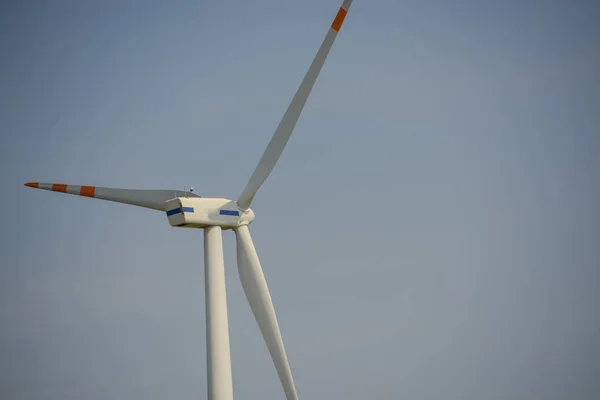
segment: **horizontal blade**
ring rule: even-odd
[[[242,285],[253,313],[258,324],[271,356],[288,400],[297,400],[298,398],[277,320],[274,308],[264,275],[247,225],[236,228],[238,269]]]
[[[317,54],[299,87],[293,99],[279,124],[271,140],[262,156],[247,185],[243,191],[237,203],[240,210],[246,210],[250,205],[256,193],[265,181],[280,157],[288,141],[299,118],[303,108],[316,81],[351,4],[353,0],[345,0],[338,12]]]
[[[176,197],[201,197],[193,193],[183,191],[169,190],[156,190],[126,189],[110,188],[91,186],[83,186],[47,183],[29,182],[24,186],[40,189],[94,198],[132,205],[161,211],[165,211],[165,202]]]

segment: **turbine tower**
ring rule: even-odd
[[[237,201],[220,198],[205,198],[189,191],[124,189],[32,182],[24,184],[29,187],[117,202],[166,212],[169,224],[174,227],[198,228],[204,230],[205,292],[206,320],[207,370],[208,400],[232,400],[233,394],[225,284],[222,230],[233,230],[236,236],[238,268],[242,286],[271,356],[288,400],[294,400],[298,398],[270,294],[248,226],[256,218],[250,206],[257,192],[269,175],[283,151],[297,122],[353,0],[344,0],[327,33],[314,59],[252,175]]]

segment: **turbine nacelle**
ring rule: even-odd
[[[236,202],[228,199],[220,198],[178,197],[167,201],[165,209],[170,225],[174,227],[199,228],[204,228],[208,226],[219,226],[226,230],[249,224],[254,220],[255,216],[254,212],[250,209],[240,210]]]

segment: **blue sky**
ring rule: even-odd
[[[340,399],[389,398],[453,399],[596,399],[600,394],[600,294],[600,112],[600,7],[590,1],[356,1],[353,5],[285,153],[252,205],[258,217],[250,228],[272,293],[300,398]],[[340,4],[338,0],[278,1],[60,1],[3,2],[0,11],[2,208],[7,211],[0,229],[0,395],[2,399],[195,399],[206,396],[202,232],[171,228],[163,214],[124,205],[28,189],[22,183],[35,181],[136,188],[179,189],[192,184],[201,196],[238,197],[316,52]],[[238,280],[233,235],[225,234],[225,254],[235,396],[248,399],[281,398],[283,392]]]

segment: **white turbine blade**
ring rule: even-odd
[[[110,188],[90,186],[84,186],[61,184],[30,182],[24,186],[46,190],[94,198],[132,205],[161,211],[165,211],[165,202],[176,197],[201,197],[193,193],[183,191],[169,190],[151,190]]]
[[[277,371],[286,395],[286,400],[297,400],[298,398],[277,320],[274,308],[264,275],[247,225],[236,228],[237,252],[238,266],[240,278],[249,303],[263,336]]]
[[[249,181],[242,193],[237,203],[240,210],[246,210],[250,205],[256,193],[267,178],[281,155],[299,118],[303,108],[316,81],[329,52],[351,4],[353,0],[344,0],[323,42],[289,106],[285,113]]]

